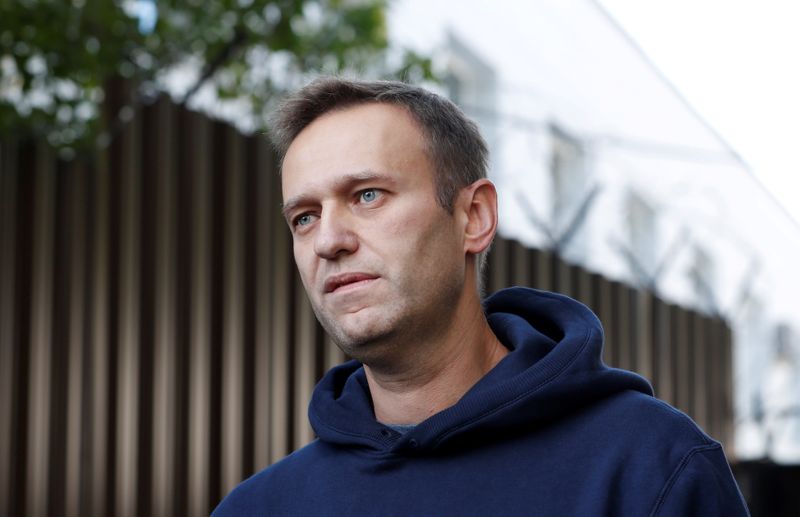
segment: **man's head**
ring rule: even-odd
[[[396,83],[354,83],[328,79],[313,83],[287,102],[276,122],[275,139],[282,157],[284,213],[293,235],[295,261],[319,321],[346,352],[366,363],[396,362],[399,353],[408,356],[409,350],[399,350],[399,344],[409,340],[428,341],[451,326],[469,300],[477,299],[476,257],[490,245],[496,226],[496,197],[493,185],[482,177],[486,149],[475,128],[451,103],[417,88]],[[473,131],[478,140],[477,159],[447,154],[468,140]],[[455,178],[442,179],[441,164],[471,166],[475,179],[459,170]],[[440,127],[427,131],[415,113],[447,121]],[[354,92],[378,92],[374,98],[356,100]],[[459,143],[444,143],[450,130]]]

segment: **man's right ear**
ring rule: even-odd
[[[492,182],[485,178],[476,181],[459,192],[457,208],[463,210],[466,216],[466,222],[464,230],[464,251],[476,255],[487,249],[493,241],[496,232],[498,220],[497,197],[496,188]]]

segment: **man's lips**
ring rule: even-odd
[[[326,294],[331,293],[342,287],[344,287],[356,283],[375,279],[379,277],[376,275],[365,273],[357,272],[355,273],[345,273],[332,276],[327,279],[324,284],[324,293]]]

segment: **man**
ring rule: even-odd
[[[273,138],[282,161],[283,212],[293,235],[295,260],[318,320],[344,352],[356,359],[329,371],[314,391],[308,414],[318,440],[243,482],[216,508],[215,515],[661,515],[735,516],[748,514],[719,444],[710,439],[686,416],[654,398],[648,382],[632,373],[608,368],[600,362],[603,332],[596,317],[584,306],[564,296],[521,288],[507,289],[480,303],[480,263],[494,236],[497,224],[496,190],[486,178],[487,149],[476,127],[451,102],[417,87],[391,82],[352,82],[325,77],[310,84],[285,102],[273,122]]]

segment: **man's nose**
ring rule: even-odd
[[[319,257],[327,259],[334,259],[342,255],[353,253],[358,248],[358,241],[357,237],[353,231],[346,214],[334,210],[322,214],[315,237],[314,248],[315,252]]]

